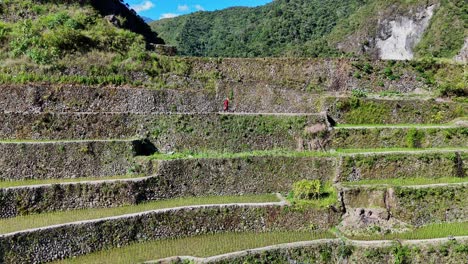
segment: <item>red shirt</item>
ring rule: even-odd
[[[227,98],[224,102],[224,111],[228,111],[229,107],[229,101]]]

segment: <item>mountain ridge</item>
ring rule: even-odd
[[[212,12],[201,12],[175,18],[151,22],[151,26],[168,44],[176,46],[182,55],[194,56],[229,57],[265,57],[269,56],[312,57],[367,56],[374,59],[382,58],[386,59],[441,58],[452,59],[461,51],[465,38],[468,38],[468,15],[468,5],[462,0],[435,0],[423,1],[419,0],[399,1],[394,0],[386,1],[348,0],[344,1],[292,0],[278,0],[263,6],[251,8],[233,8]],[[398,44],[397,55],[400,51],[410,54],[405,56],[384,56],[387,50],[382,51],[380,44],[393,36],[407,41]],[[429,15],[428,9],[434,10]]]

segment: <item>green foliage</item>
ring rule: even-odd
[[[294,183],[293,188],[294,198],[296,199],[305,200],[312,199],[316,199],[320,196],[322,188],[322,184],[321,184],[320,180],[301,180],[301,181]]]
[[[407,264],[411,262],[410,255],[411,251],[409,247],[407,246],[403,246],[400,244],[398,244],[393,247],[392,251],[394,258],[395,264]]]
[[[194,14],[173,19],[166,19],[154,22],[152,26],[169,44],[177,46],[179,51],[184,55],[218,57],[254,57],[277,56],[306,56],[311,57],[336,56],[342,54],[324,38],[339,22],[347,17],[360,7],[362,0],[349,0],[341,1],[327,0],[323,1],[315,0],[278,0],[264,6],[253,8],[234,8],[213,12],[198,12]]]
[[[357,88],[358,89],[353,89],[352,92],[352,96],[356,98],[363,98],[367,97],[367,92],[366,90]]]
[[[10,45],[5,45],[0,51],[6,52],[12,58],[28,57],[33,62],[39,64],[54,64],[62,57],[69,54],[88,52],[94,49],[128,56],[129,48],[138,45],[144,48],[146,44],[142,36],[127,30],[117,28],[108,22],[94,9],[88,5],[70,4],[65,6],[64,4],[40,3],[31,0],[25,1],[15,1],[7,2],[9,11],[8,16],[20,15],[24,12],[28,14],[27,18],[18,20],[13,18],[10,24],[0,23],[0,41],[6,41]]]
[[[213,12],[200,12],[186,16],[152,22],[152,26],[169,44],[177,46],[182,54],[191,56],[230,57],[300,56],[317,57],[344,56],[343,52],[336,49],[338,45],[351,55],[371,46],[368,40],[376,35],[378,22],[390,15],[406,15],[409,11],[421,6],[421,1],[377,0],[373,1],[363,0],[327,1],[311,0],[278,0],[266,5],[254,8],[234,8]],[[418,57],[429,57],[452,58],[462,47],[464,38],[467,34],[467,6],[464,0],[441,0],[429,27],[416,49]],[[392,81],[398,79],[400,75],[392,74],[390,67],[386,73]],[[373,68],[366,68],[361,72],[357,72],[356,77],[371,73]],[[356,46],[355,42],[361,45]]]
[[[465,0],[441,0],[440,7],[436,10],[428,28],[424,34],[422,39],[418,44],[415,49],[417,57],[430,57],[453,58],[458,53],[462,47],[464,42],[464,38],[468,33],[468,6]]]
[[[430,178],[419,177],[417,178],[401,178],[379,179],[368,179],[362,180],[355,182],[344,182],[343,185],[346,186],[374,185],[378,186],[379,185],[403,186],[422,185],[438,184],[463,183],[468,183],[468,178],[452,177]]]
[[[8,24],[1,21],[0,22],[0,45],[6,38],[7,40],[8,34],[9,34],[11,30]]]
[[[330,182],[322,183],[318,180],[303,180],[293,184],[293,190],[288,195],[287,199],[292,203],[295,210],[305,210],[308,208],[326,208],[333,205],[337,203],[338,199],[338,194],[336,188]]]
[[[423,130],[419,130],[415,128],[411,128],[408,132],[406,136],[406,139],[407,147],[412,148],[420,148],[421,146],[422,140],[424,139],[425,133],[424,134]]]

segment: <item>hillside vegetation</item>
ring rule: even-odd
[[[52,75],[56,75],[55,81],[71,81],[83,83],[104,83],[108,82],[119,83],[125,82],[125,78],[121,73],[130,71],[144,60],[149,59],[147,49],[149,43],[164,43],[161,39],[139,18],[118,1],[111,0],[101,1],[62,1],[8,0],[0,2],[0,80],[7,82],[13,81],[18,82],[52,80]],[[87,78],[90,76],[101,76],[94,78]]]
[[[375,45],[374,41],[379,21],[399,15],[412,16],[412,10],[434,4],[439,6],[428,29],[416,49],[418,57],[441,57],[452,58],[462,47],[464,38],[467,34],[466,26],[468,22],[466,0],[432,0],[428,1],[414,0],[401,1],[391,0],[387,1],[351,0],[336,1],[330,0],[277,0],[264,6],[252,8],[234,8],[213,12],[199,12],[191,15],[151,22],[152,28],[160,34],[169,44],[177,46],[182,55],[197,56],[247,57],[286,56],[325,57],[367,53],[371,54]]]
[[[371,90],[388,89],[404,81],[423,82],[431,92],[440,91],[442,95],[466,95],[466,77],[461,66],[442,61],[424,60],[403,64],[391,62],[386,65],[363,58],[358,61],[351,59],[333,61],[342,71],[331,73],[314,71],[317,76],[308,74],[307,67],[320,67],[331,64],[325,60],[282,59],[238,60],[168,57],[158,55],[148,49],[149,43],[162,42],[155,33],[145,30],[145,26],[133,28],[143,21],[117,0],[67,1],[8,0],[0,2],[0,84],[15,84],[38,83],[131,86],[142,86],[153,88],[202,89],[213,92],[225,83],[242,80],[244,76],[253,75],[257,81],[262,75],[269,76],[268,66],[280,69],[295,69],[290,77],[287,72],[279,73],[274,82],[287,87],[304,87],[312,91],[326,90],[332,86],[342,90],[347,89],[341,79],[350,77],[358,88]],[[191,34],[192,39],[184,44],[199,50],[193,55],[274,56],[278,55],[337,56],[342,53],[326,43],[340,41],[336,32],[354,32],[359,35],[362,30],[354,24],[347,28],[343,19],[360,22],[367,13],[362,11],[364,6],[376,8],[376,1],[371,5],[361,0],[348,0],[344,2],[330,1],[318,8],[313,8],[304,0],[278,1],[262,7],[252,8],[235,8],[213,13],[200,13],[179,18],[195,20],[182,28],[186,34]],[[213,44],[204,39],[210,31],[202,28],[211,24],[222,25],[224,19],[211,20],[203,18],[225,13],[232,14],[229,18],[238,21],[227,24],[238,27],[236,31],[229,27],[218,27],[226,31],[217,35],[219,40],[229,41],[229,32],[246,32],[245,45],[235,41]],[[261,11],[271,15],[275,7],[277,23],[268,23]],[[177,34],[162,36],[171,44]],[[197,34],[192,34],[189,25],[201,27]],[[248,21],[252,23],[249,31],[245,31],[242,25]],[[318,40],[308,41],[307,34],[317,36]],[[164,20],[159,23],[174,23],[180,20]],[[302,17],[308,17],[308,22],[300,23]],[[247,45],[252,37],[256,36],[252,45]],[[213,54],[204,54],[208,46]],[[307,23],[315,23],[317,27],[310,27]],[[290,41],[290,36],[296,36],[296,40]]]

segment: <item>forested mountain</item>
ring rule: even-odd
[[[183,55],[202,56],[252,57],[273,56],[299,56],[316,57],[340,56],[344,54],[368,54],[378,56],[377,46],[379,37],[384,40],[390,38],[392,21],[396,21],[405,27],[409,27],[420,22],[422,30],[415,28],[418,46],[413,47],[415,56],[422,57],[430,56],[451,58],[459,52],[467,35],[468,13],[468,5],[465,0],[409,0],[405,1],[387,0],[276,0],[267,5],[253,8],[236,7],[214,12],[199,12],[189,15],[152,22],[152,27],[168,44],[175,45]],[[410,44],[416,41],[409,40]]]

